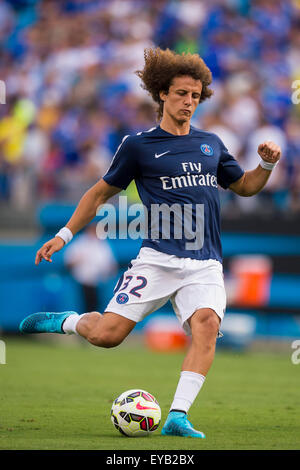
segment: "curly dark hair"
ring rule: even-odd
[[[179,54],[169,49],[163,50],[158,47],[156,48],[148,48],[144,50],[145,65],[143,70],[139,70],[134,73],[142,80],[141,87],[148,91],[154,101],[159,105],[157,111],[158,119],[161,119],[163,112],[163,102],[160,98],[160,91],[168,93],[170,85],[175,77],[187,75],[196,80],[200,80],[202,84],[202,91],[199,103],[202,102],[213,95],[213,91],[208,87],[212,81],[212,75],[210,70],[206,65],[201,57],[197,54],[185,53]]]

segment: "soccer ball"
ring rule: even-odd
[[[115,399],[112,405],[111,412],[111,420],[116,429],[120,431],[121,434],[131,437],[137,437],[146,436],[153,433],[159,426],[161,418],[161,409],[156,399],[149,393],[143,390],[137,389],[133,389],[125,392]]]

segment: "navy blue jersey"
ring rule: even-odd
[[[146,231],[142,246],[150,247],[168,254],[202,260],[211,259],[222,261],[222,253],[220,237],[220,207],[218,185],[225,189],[232,183],[241,178],[244,172],[219,138],[215,134],[202,131],[191,126],[189,134],[181,136],[171,134],[158,127],[132,136],[126,136],[120,145],[107,172],[103,178],[108,184],[125,190],[133,179],[146,212]]]

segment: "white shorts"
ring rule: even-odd
[[[130,266],[118,281],[114,290],[114,295],[104,312],[113,312],[136,322],[143,320],[146,316],[160,308],[170,300],[178,319],[186,334],[191,335],[190,327],[187,321],[197,309],[204,308],[213,309],[222,321],[224,316],[226,304],[226,296],[224,284],[222,264],[216,260],[197,260],[189,258],[183,258],[163,253],[148,247],[142,247],[136,259],[132,260]]]

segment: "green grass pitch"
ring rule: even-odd
[[[162,409],[162,423],[165,419],[177,384],[183,353],[154,353],[146,349],[141,342],[128,340],[116,349],[106,350],[97,348],[74,338],[66,337],[57,342],[30,338],[3,338],[6,344],[6,365],[0,365],[0,449],[83,450],[179,450],[300,449],[300,413],[299,409],[300,365],[293,365],[291,361],[292,348],[279,353],[231,352],[218,348],[214,364],[196,401],[190,411],[189,418],[195,427],[206,434],[206,440],[161,436],[159,428],[151,437],[127,438],[117,432],[110,421],[111,402],[123,391],[134,388],[143,388],[156,396]]]

